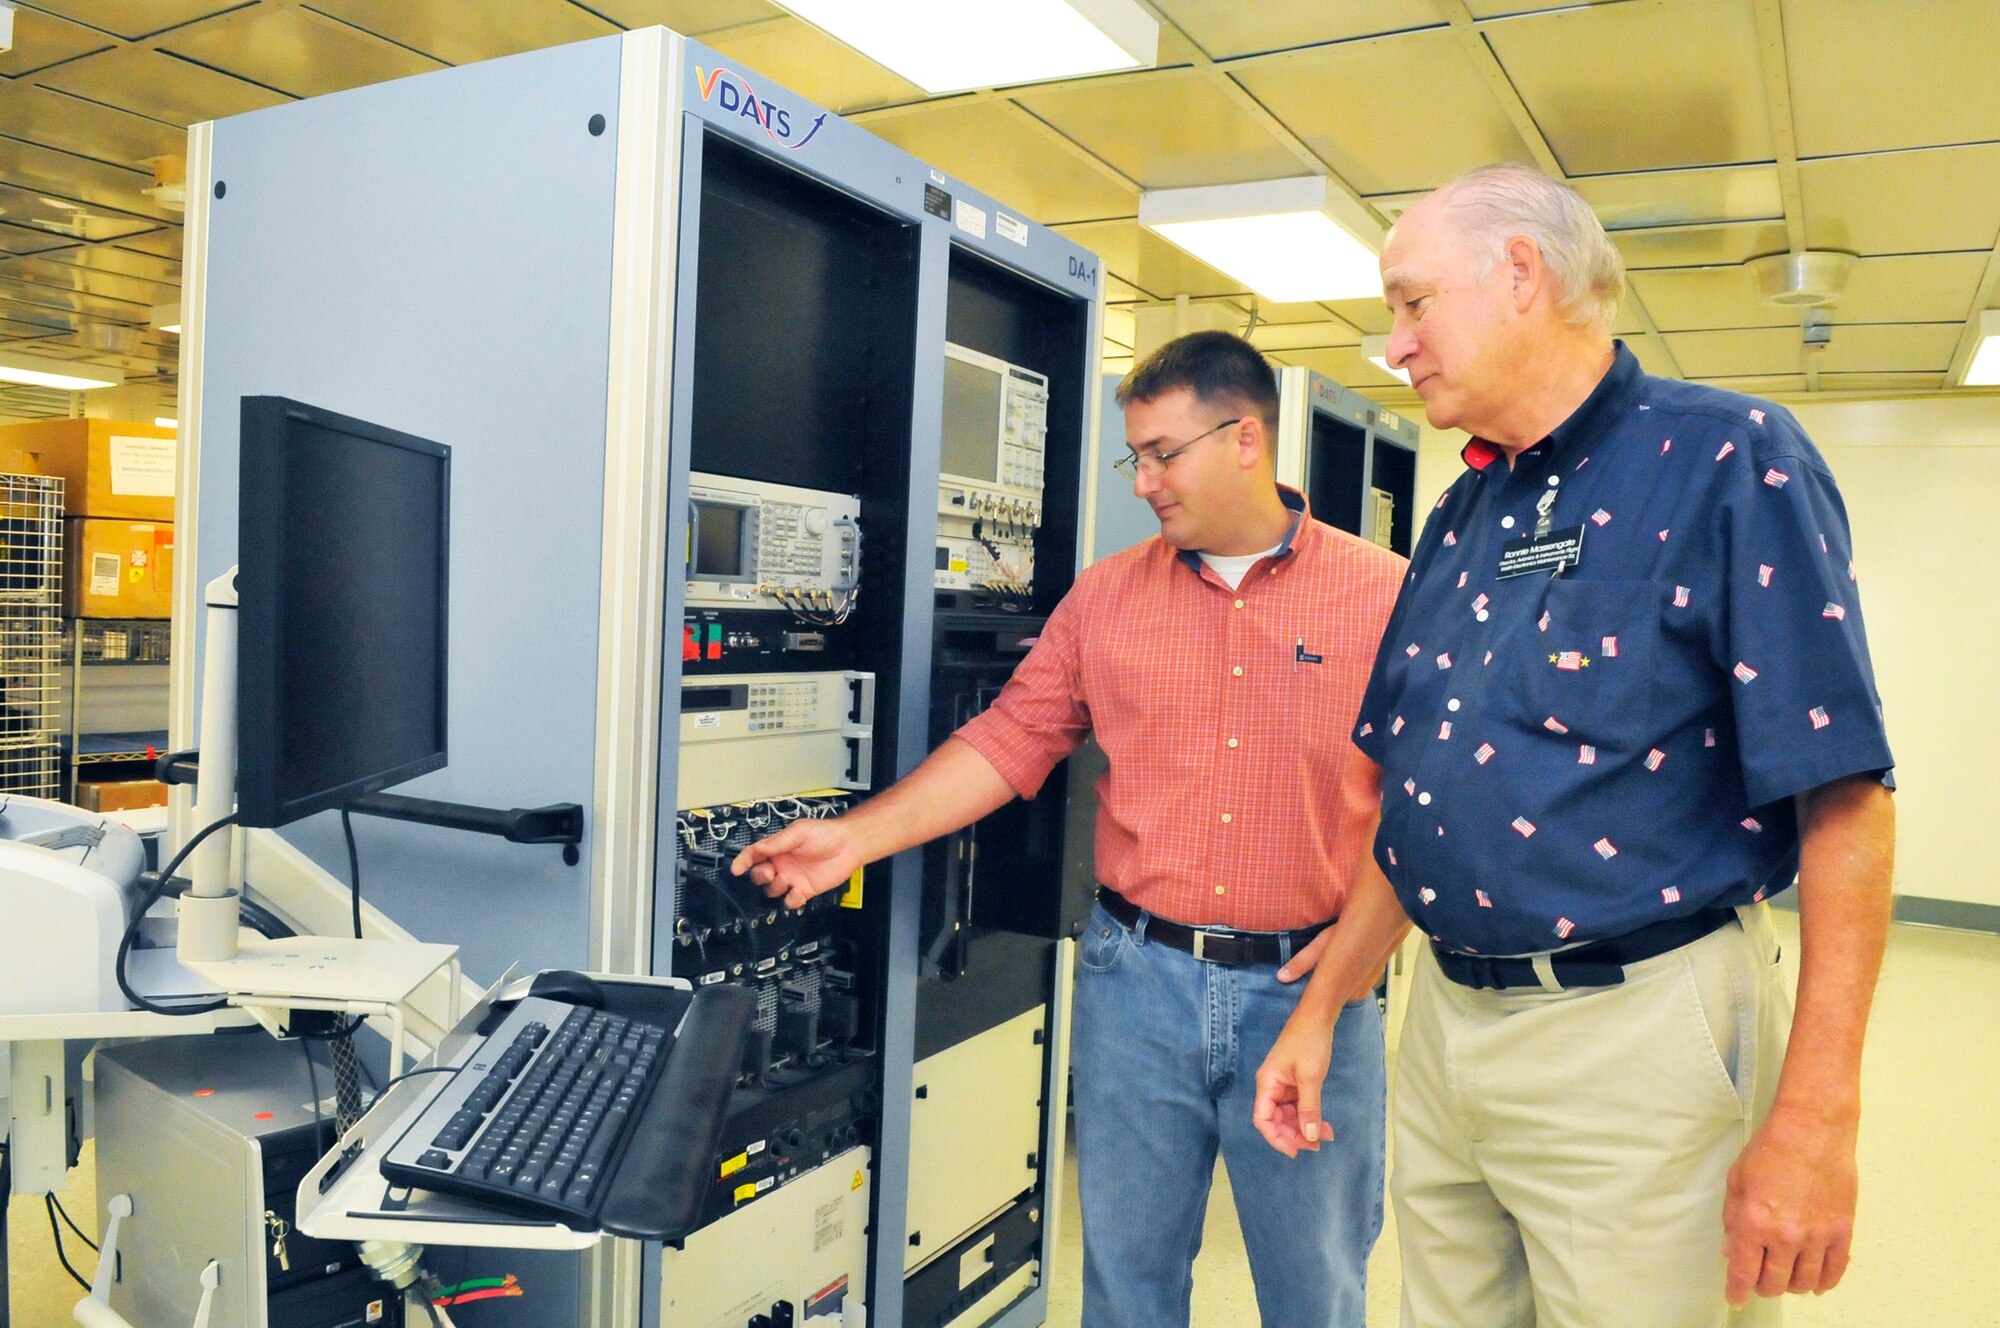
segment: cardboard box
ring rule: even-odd
[[[86,810],[100,813],[166,805],[168,798],[168,786],[159,780],[142,779],[125,781],[79,782],[76,787],[74,803]]]
[[[0,425],[0,457],[12,452],[30,454],[42,473],[65,479],[65,515],[171,523],[174,516],[174,488],[177,465],[176,431],[138,422],[85,419],[64,419]]]
[[[66,543],[64,596],[65,616],[81,618],[164,619],[171,617],[173,574],[174,531],[173,524],[73,517],[64,523]]]

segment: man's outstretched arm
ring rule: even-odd
[[[847,882],[857,868],[969,825],[1015,798],[1015,790],[987,758],[966,741],[953,736],[906,777],[842,817],[821,820],[801,819],[744,849],[730,864],[733,875],[749,874],[765,893],[790,908],[801,907],[808,899]]]

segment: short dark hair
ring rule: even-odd
[[[1232,410],[1245,409],[1261,418],[1268,436],[1276,436],[1279,406],[1274,370],[1261,352],[1247,340],[1226,331],[1200,331],[1180,336],[1156,349],[1128,373],[1116,388],[1116,402],[1122,407],[1134,401],[1150,402],[1175,389],[1188,389],[1198,401]]]

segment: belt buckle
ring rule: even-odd
[[[1205,944],[1208,933],[1205,929],[1196,928],[1192,930],[1192,937],[1191,954],[1198,961],[1206,961],[1205,950]]]

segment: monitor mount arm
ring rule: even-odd
[[[492,835],[517,844],[561,844],[566,865],[577,865],[584,827],[583,807],[575,803],[558,803],[535,808],[502,809],[383,793],[356,796],[345,805],[352,813]],[[168,785],[199,785],[201,762],[198,750],[166,752],[156,763],[155,777]]]
[[[206,634],[199,750],[170,752],[156,762],[156,776],[167,784],[195,784],[194,825],[203,828],[234,813],[237,742],[236,708],[238,613],[235,567],[205,586]],[[560,844],[566,865],[578,864],[584,811],[577,803],[560,803],[534,809],[495,809],[376,792],[349,801],[352,812],[493,835],[522,844]],[[187,870],[193,886],[179,899],[182,959],[226,961],[236,956],[241,856],[234,851],[233,833],[214,834],[191,853]]]

